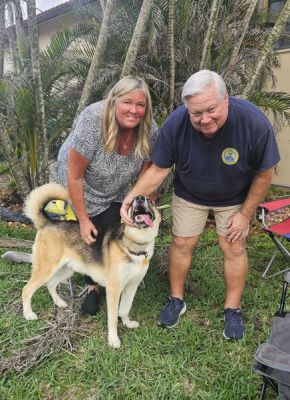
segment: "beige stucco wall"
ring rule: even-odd
[[[281,157],[281,160],[278,166],[277,170],[277,174],[274,176],[273,183],[279,185],[283,186],[290,187],[290,127],[287,126],[277,133],[277,139]],[[277,78],[277,83],[275,89],[277,91],[281,91],[286,92],[290,94],[290,49],[285,50],[280,50],[278,55],[281,63],[281,67],[274,72]]]
[[[76,15],[71,13],[67,13],[56,18],[48,20],[38,25],[39,37],[39,45],[41,50],[45,49],[50,43],[51,36],[58,32],[70,29],[78,25],[82,21]]]
[[[62,15],[58,17],[48,20],[42,23],[38,24],[39,38],[39,44],[40,50],[44,50],[50,43],[51,38],[56,32],[67,30],[76,26],[81,23],[81,18],[75,15],[75,14],[71,12]],[[4,59],[4,73],[8,72],[12,70],[10,57],[8,49],[6,49]]]

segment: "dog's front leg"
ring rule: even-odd
[[[140,282],[133,282],[126,286],[122,293],[119,309],[119,315],[122,320],[124,326],[128,327],[129,328],[137,328],[139,325],[138,321],[136,321],[130,320],[129,315],[130,310],[132,306],[133,300],[135,296],[139,283]]]
[[[117,285],[112,284],[107,286],[106,291],[107,308],[108,322],[108,344],[114,348],[119,348],[121,343],[117,333],[118,315],[118,311],[120,296],[121,292]]]

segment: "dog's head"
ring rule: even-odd
[[[161,220],[160,214],[155,204],[147,197],[141,196],[143,195],[139,195],[135,197],[129,210],[129,214],[133,222],[135,228],[151,228],[158,227]]]

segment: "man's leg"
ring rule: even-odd
[[[208,214],[208,207],[190,203],[183,199],[173,194],[172,208],[173,216],[173,234],[172,243],[170,247],[168,256],[169,266],[169,272],[170,294],[169,300],[165,306],[161,311],[159,315],[158,324],[169,328],[177,325],[179,318],[186,310],[186,303],[183,301],[184,297],[184,289],[192,258],[192,253],[204,228]]]
[[[197,243],[200,236],[188,237],[180,237],[173,235],[172,243],[169,250],[169,272],[170,292],[170,296],[168,301],[164,308],[160,311],[158,322],[159,325],[171,328],[178,324],[180,316],[184,314],[186,310],[186,304],[184,301],[184,289],[191,263],[193,250]]]
[[[223,334],[226,339],[238,340],[243,338],[245,333],[245,328],[242,316],[241,307],[241,299],[243,292],[248,271],[248,260],[245,245],[245,240],[243,239],[233,243],[228,242],[226,238],[219,236],[219,243],[224,255],[224,274],[226,289],[226,295],[224,308],[225,322],[225,326]]]
[[[240,303],[243,292],[248,271],[248,259],[245,246],[245,240],[243,239],[233,243],[228,242],[225,237],[219,236],[219,243],[223,253],[224,257],[224,275],[226,287],[226,293],[225,304],[224,308],[240,308]]]
[[[184,296],[184,288],[185,284],[191,264],[193,250],[197,244],[200,236],[186,237],[180,237],[173,235],[172,243],[170,247],[168,255],[169,265],[169,276],[170,290],[171,296],[183,300]]]

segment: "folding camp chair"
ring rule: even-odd
[[[266,223],[266,216],[268,213],[275,212],[282,210],[286,207],[290,206],[290,197],[281,199],[269,202],[261,203],[258,208],[257,213],[257,217],[259,221],[263,224],[263,229],[270,237],[275,244],[276,245],[276,249],[267,266],[262,276],[264,278],[266,278],[267,273],[274,261],[278,252],[280,252],[284,257],[288,265],[288,267],[267,277],[268,278],[272,277],[290,270],[290,253],[285,244],[290,242],[290,214],[288,213],[286,218],[282,221],[271,226]]]
[[[271,330],[269,341],[260,345],[257,350],[255,356],[255,360],[252,368],[263,377],[263,382],[260,393],[259,400],[265,399],[266,393],[266,389],[270,387],[278,394],[281,400],[290,400],[290,312],[285,312],[285,305],[287,292],[290,281],[290,272],[285,273],[284,282],[280,304],[280,307],[273,320]]]

